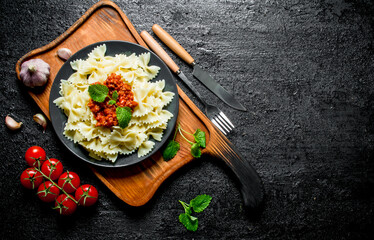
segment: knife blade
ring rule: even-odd
[[[234,126],[229,119],[221,110],[214,106],[207,104],[204,99],[199,92],[192,83],[184,74],[176,64],[165,51],[147,31],[141,31],[140,35],[144,41],[150,48],[151,50],[159,56],[170,69],[173,72],[184,82],[197,97],[204,106],[206,115],[219,130],[224,134],[229,133],[234,127]]]
[[[232,94],[227,91],[217,82],[205,71],[201,68],[187,51],[169,34],[161,27],[157,24],[154,24],[152,27],[153,32],[159,37],[161,41],[165,43],[170,49],[180,57],[187,63],[193,67],[193,75],[211,91],[224,102],[228,105],[238,110],[246,111],[246,109],[240,102],[236,100]]]
[[[240,182],[240,187],[245,207],[249,210],[254,212],[261,208],[264,196],[264,193],[262,181],[256,171],[249,162],[243,158],[235,148],[234,145],[225,138],[223,134],[215,134],[219,141],[211,141],[210,143],[213,149],[220,149],[220,151],[212,151],[212,155],[221,159],[226,163]],[[184,81],[199,98],[201,97],[198,91],[194,89],[195,88],[175,63],[159,44],[158,44],[148,32],[142,31],[140,35],[144,41],[150,48],[154,52],[165,62],[168,67]]]

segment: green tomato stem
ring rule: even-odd
[[[78,204],[78,201],[71,197],[68,193],[64,191],[64,189],[59,186],[48,176],[44,174],[41,170],[36,167],[34,167],[35,170],[42,174],[42,176],[49,180],[52,184],[62,191],[65,195],[77,204]]]

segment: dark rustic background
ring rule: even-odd
[[[0,171],[0,230],[2,239],[115,239],[368,239],[373,235],[374,185],[373,141],[374,133],[374,84],[373,79],[374,55],[374,6],[372,1],[316,0],[257,0],[245,1],[233,0],[221,1],[207,0],[175,1],[171,0],[131,1],[114,1],[120,6],[139,32],[145,30],[150,32],[153,24],[158,23],[176,38],[228,90],[235,93],[249,111],[243,112],[233,110],[220,101],[191,76],[191,69],[173,54],[172,56],[210,102],[221,107],[238,128],[228,137],[258,171],[264,183],[266,196],[264,208],[258,216],[244,211],[237,183],[225,166],[217,159],[204,157],[184,167],[164,183],[149,204],[137,209],[123,203],[100,182],[85,165],[68,153],[58,140],[50,125],[44,134],[31,117],[40,111],[16,77],[15,62],[26,53],[49,43],[69,28],[95,1],[60,0],[41,1],[1,0],[0,9],[0,87],[1,119],[10,114],[25,124],[19,132],[10,132],[4,124],[0,124],[1,148]],[[34,192],[23,189],[19,182],[19,176],[26,167],[23,154],[30,145],[40,145],[46,149],[48,156],[60,159],[67,169],[79,173],[83,182],[96,185],[101,196],[97,206],[90,209],[79,209],[74,216],[67,218],[60,217],[37,198]],[[211,205],[199,216],[199,229],[194,233],[186,231],[178,221],[178,215],[184,211],[178,200],[188,201],[199,194],[210,194],[213,198]],[[181,84],[183,90],[201,107],[192,94]]]

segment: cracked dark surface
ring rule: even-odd
[[[15,69],[16,61],[29,51],[45,45],[66,31],[95,1],[19,1],[2,0],[0,6],[1,38],[0,45],[1,67],[0,99],[2,120],[9,113],[24,124],[20,132],[10,132],[4,124],[0,124],[2,159],[0,165],[1,229],[2,239],[45,239],[52,237],[59,239],[301,239],[369,239],[373,236],[374,184],[373,140],[374,134],[374,54],[374,4],[370,0],[346,1],[342,0],[228,1],[158,1],[114,1],[128,17],[138,31],[146,30],[150,32],[153,24],[158,23],[181,43],[220,84],[237,95],[248,111],[240,112],[226,106],[192,77],[192,70],[172,53],[171,56],[209,101],[224,110],[238,128],[228,137],[257,170],[264,183],[266,197],[264,209],[260,215],[254,216],[243,211],[241,197],[236,181],[220,161],[206,156],[184,167],[165,182],[147,206],[136,208],[127,206],[105,187],[82,162],[78,161],[63,148],[50,125],[44,135],[31,116],[40,111],[16,78]],[[44,146],[48,155],[62,160],[66,169],[79,173],[83,182],[96,185],[101,195],[97,206],[91,209],[81,209],[71,218],[59,218],[47,204],[41,203],[34,193],[23,189],[19,182],[19,176],[26,167],[23,157],[26,149],[32,145]],[[199,216],[199,229],[194,233],[186,231],[178,221],[178,215],[184,211],[178,200],[188,201],[199,194],[209,194],[213,197],[212,204]],[[181,87],[196,104],[202,106],[181,82]]]

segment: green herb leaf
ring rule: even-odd
[[[112,95],[112,100],[116,101],[118,98],[118,92],[116,91],[114,91]]]
[[[193,157],[197,158],[201,157],[201,152],[199,143],[193,143],[191,147],[191,153]]]
[[[196,231],[198,227],[198,220],[197,218],[185,213],[183,213],[179,215],[179,221],[185,226],[187,230],[192,231]]]
[[[179,201],[182,205],[184,208],[186,214],[191,214],[192,213],[190,205],[180,200]]]
[[[205,148],[206,146],[206,141],[205,132],[200,130],[201,129],[197,129],[193,135],[196,142],[197,143],[198,143],[200,147]]]
[[[89,94],[92,99],[93,100],[97,102],[104,102],[107,96],[108,96],[109,90],[107,86],[100,84],[92,84],[94,85],[90,85],[88,89]]]
[[[190,201],[190,205],[180,200],[179,201],[182,205],[184,207],[185,213],[179,215],[179,221],[185,226],[187,230],[192,231],[196,231],[198,227],[198,218],[193,216],[191,216],[192,210],[190,209],[193,209],[196,213],[201,212],[210,204],[212,197],[208,196],[210,195],[200,195],[196,197]]]
[[[170,140],[163,152],[162,154],[165,161],[168,161],[175,157],[180,148],[180,144],[177,142],[173,140]]]
[[[116,102],[117,101],[111,100],[107,103],[110,105],[114,105]]]
[[[116,113],[119,125],[122,129],[127,127],[131,119],[132,115],[132,113],[131,108],[127,107],[117,107],[116,109]]]
[[[210,204],[212,197],[204,194],[205,195],[200,195],[196,197],[190,201],[190,205],[188,206],[192,207],[195,212],[201,212]]]

